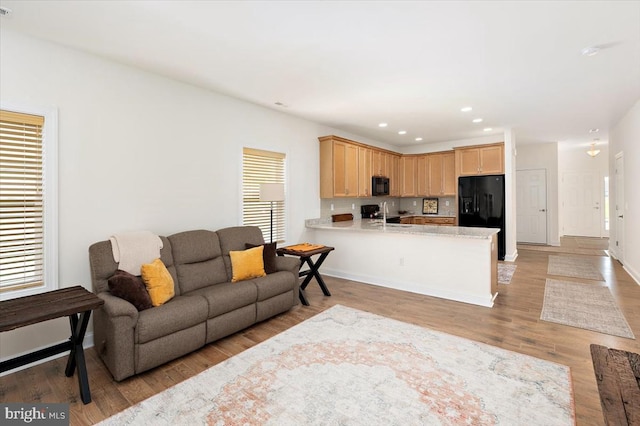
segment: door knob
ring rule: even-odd
[[[541,209],[538,211],[542,212],[546,212],[546,209]]]
[[[618,218],[623,218],[623,215],[619,215]]]

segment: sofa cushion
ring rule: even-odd
[[[256,303],[257,299],[258,291],[254,282],[250,281],[242,281],[235,283],[223,283],[196,290],[187,294],[190,296],[202,296],[208,301],[208,317],[213,318],[219,315],[227,313],[239,308]]]
[[[232,265],[232,282],[236,282],[249,279],[261,277],[266,275],[264,268],[263,255],[264,246],[258,246],[253,248],[241,251],[230,251],[229,253]]]
[[[263,257],[264,269],[266,274],[270,274],[278,271],[276,259],[277,253],[276,254],[277,245],[277,241],[272,243],[268,243],[261,245],[264,247],[263,252]],[[259,246],[254,244],[249,243],[245,243],[245,249],[253,248]]]
[[[108,279],[108,286],[111,293],[115,296],[123,299],[134,305],[138,311],[140,311],[151,308],[153,305],[144,283],[141,278],[122,270],[117,270],[115,274]]]
[[[181,294],[186,293],[214,284],[230,281],[221,253],[220,243],[216,232],[204,230],[195,230],[178,233],[168,237],[172,247],[173,257],[177,278],[177,286],[180,290]]]
[[[256,284],[258,295],[258,301],[263,301],[280,294],[288,292],[293,290],[297,284],[295,276],[289,272],[280,271],[251,281]]]
[[[186,329],[195,325],[206,321],[208,309],[207,301],[201,297],[178,296],[168,302],[160,306],[140,312],[135,332],[136,343],[142,344],[178,331]]]
[[[175,295],[173,278],[163,263],[159,258],[148,264],[143,264],[141,267],[141,275],[150,297],[153,306],[157,307],[169,301]]]

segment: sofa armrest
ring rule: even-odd
[[[101,292],[97,294],[105,303],[99,308],[94,311],[93,319],[94,345],[96,351],[112,374],[115,380],[119,381],[135,374],[135,349],[134,336],[139,314],[136,308],[130,303],[107,292]]]
[[[107,292],[102,292],[97,295],[105,302],[102,308],[106,316],[111,318],[120,317],[130,317],[131,326],[133,327],[137,324],[139,312],[134,305],[123,299],[115,296]]]
[[[276,261],[277,271],[288,271],[293,273],[297,277],[299,273],[300,265],[300,259],[296,257],[286,256],[277,256]]]

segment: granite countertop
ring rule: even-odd
[[[305,220],[306,228],[342,231],[365,232],[374,232],[392,234],[413,234],[418,235],[464,238],[489,239],[500,230],[496,228],[464,227],[452,226],[424,225],[398,224],[384,224],[381,220],[367,219],[339,222],[331,222],[331,219],[318,219]]]

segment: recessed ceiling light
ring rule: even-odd
[[[388,125],[388,124],[384,122],[382,122],[377,125],[382,128],[389,126]]]
[[[589,133],[595,133],[599,132],[599,128],[593,128],[589,130]]]
[[[490,127],[486,127],[488,128],[484,128],[483,131],[488,132],[488,131],[492,131],[493,129]]]
[[[415,141],[421,141],[424,139],[421,137],[417,137],[416,136]]]
[[[0,16],[6,16],[11,14],[12,12],[12,10],[6,7],[0,7]]]
[[[461,108],[461,112],[467,112],[472,111],[472,107],[469,106]]]
[[[599,53],[600,49],[600,48],[593,46],[589,47],[587,47],[582,49],[581,52],[582,55],[587,56],[593,56]]]
[[[475,118],[477,119],[473,119],[472,122],[475,123],[479,123],[483,121],[483,119],[481,118]]]
[[[407,133],[407,131],[405,130],[401,130],[397,132],[399,133],[397,134],[403,135]]]

